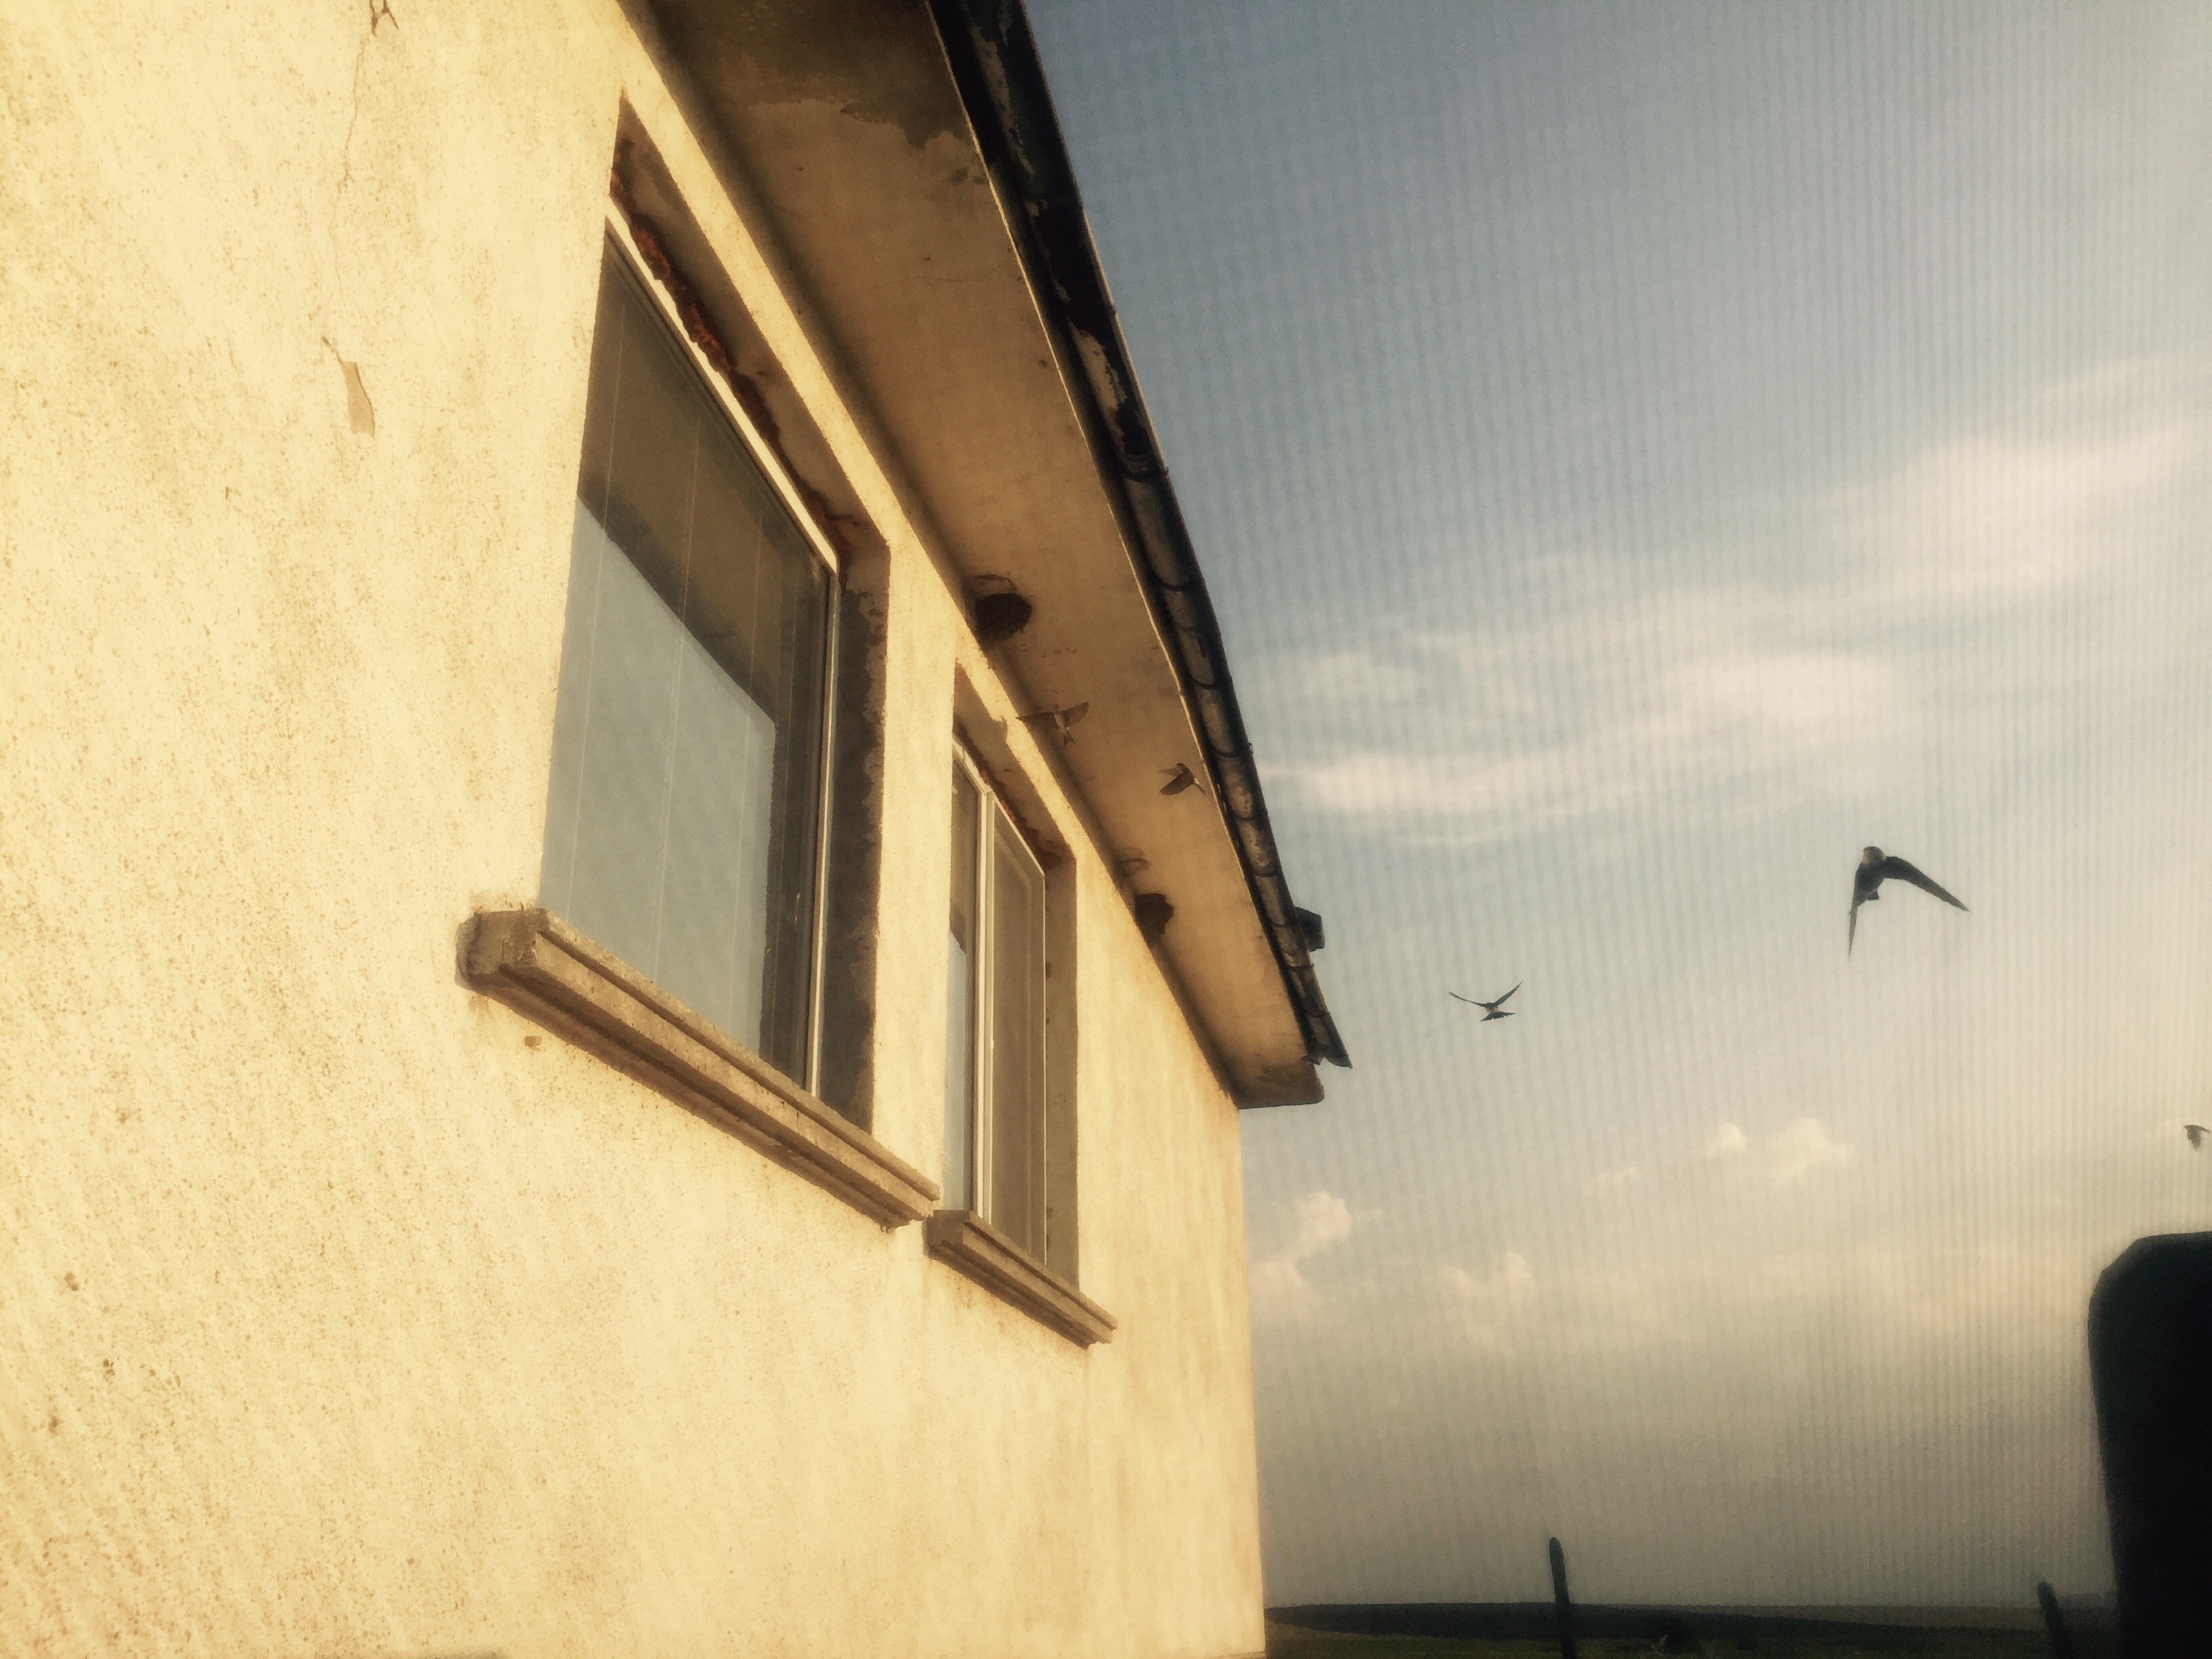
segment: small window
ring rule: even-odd
[[[1047,1127],[1046,881],[1044,871],[1012,820],[967,755],[957,752],[952,784],[952,860],[944,1198],[946,1208],[973,1210],[1041,1263],[1048,1260]]]
[[[574,536],[541,888],[541,902],[805,1086],[812,1088],[835,580],[830,567],[692,351],[611,238],[604,258]]]

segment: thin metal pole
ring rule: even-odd
[[[1564,1552],[1559,1540],[1555,1536],[1548,1540],[1548,1551],[1558,1618],[1560,1659],[1577,1659],[1572,1628],[1572,1608],[1568,1588]]]
[[[2075,1651],[2052,1586],[2046,1581],[2037,1583],[2037,1593],[2054,1659],[2075,1659]]]

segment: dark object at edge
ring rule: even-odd
[[[2055,1592],[2048,1581],[2038,1583],[2037,1595],[2054,1659],[2075,1659],[2075,1651]]]
[[[2212,1623],[2212,1233],[2148,1237],[2131,1244],[2102,1274],[2090,1300],[2087,1322],[2091,1369],[2111,1534],[2121,1652],[2135,1659],[2202,1653]]]
[[[1309,951],[1318,951],[1325,948],[1326,939],[1324,920],[1318,913],[1299,908],[1295,912]]]
[[[1568,1586],[1563,1547],[1555,1535],[1548,1540],[1548,1553],[1557,1613],[1559,1644],[1562,1659],[1577,1659],[1572,1626],[1572,1607]]]
[[[1140,893],[1134,896],[1133,913],[1141,936],[1148,945],[1158,944],[1175,915],[1175,907],[1164,895],[1155,893]]]
[[[1025,11],[1018,0],[927,0],[966,112],[1023,253],[1040,310],[1061,340],[1104,481],[1119,494],[1138,573],[1200,734],[1207,769],[1305,1042],[1309,1060],[1349,1066],[1348,1054],[1329,1012],[1290,894],[1231,677],[1217,618],[1152,428],[1100,264]]]

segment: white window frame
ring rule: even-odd
[[[994,943],[993,867],[1002,845],[1011,843],[1035,877],[1040,908],[1034,945],[1040,968],[1040,988],[1048,986],[1051,890],[1046,869],[1024,829],[963,739],[957,738],[953,746],[955,769],[975,791],[978,802],[971,945],[969,964],[969,1084],[972,1107],[968,1123],[966,1208],[994,1225],[1001,1224],[994,1213],[996,1103],[993,1097],[993,1055],[997,1040],[995,998],[992,994]],[[1041,1235],[1032,1252],[1040,1264],[1048,1259],[1053,1217],[1050,1198],[1050,1090],[1051,998],[1043,989],[1039,1003],[1036,1065],[1039,1094],[1034,1105],[1035,1169],[1032,1175]],[[954,1150],[947,1146],[946,1160],[949,1175]]]

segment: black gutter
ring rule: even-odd
[[[1020,242],[1034,292],[1079,374],[1074,386],[1107,482],[1120,495],[1138,548],[1137,570],[1170,648],[1186,701],[1197,720],[1212,782],[1304,1036],[1309,1060],[1349,1066],[1349,1059],[1326,1004],[1309,950],[1308,926],[1291,898],[1227,665],[1218,625],[1136,382],[1021,0],[928,0],[963,102]]]

